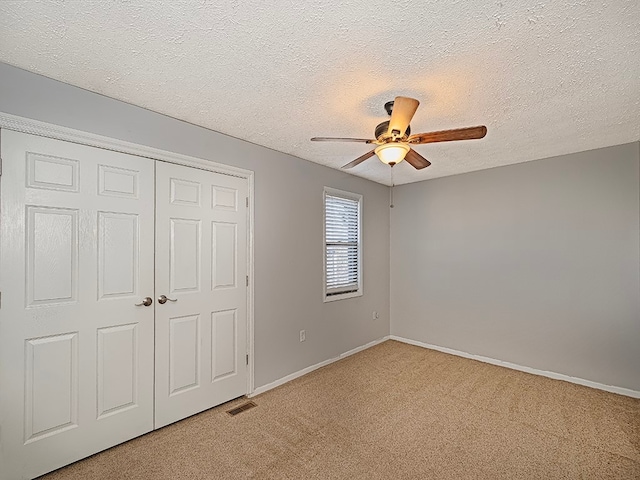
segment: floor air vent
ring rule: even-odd
[[[239,414],[245,411],[257,406],[253,401],[249,401],[247,402],[242,404],[232,409],[227,411],[228,415],[234,416]]]

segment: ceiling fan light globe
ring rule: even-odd
[[[401,143],[387,143],[377,147],[375,150],[375,153],[382,162],[388,164],[396,164],[402,161],[410,150],[410,148],[408,145]]]

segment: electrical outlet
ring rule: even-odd
[[[372,316],[373,320],[379,319],[379,312],[375,311],[374,310]]]
[[[304,342],[306,339],[306,332],[305,330],[301,330],[300,333],[300,342]]]

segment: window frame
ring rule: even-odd
[[[363,294],[363,268],[362,264],[363,252],[362,226],[363,210],[363,197],[361,194],[340,190],[330,187],[325,186],[323,190],[323,201],[322,205],[323,211],[323,222],[322,226],[323,236],[323,242],[322,246],[323,250],[322,256],[323,262],[323,299],[324,303],[362,296]],[[357,234],[358,238],[357,245],[357,290],[348,292],[331,294],[327,287],[327,250],[326,227],[327,218],[326,211],[326,206],[327,196],[342,198],[350,200],[357,201],[358,207],[358,219]]]

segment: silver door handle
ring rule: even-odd
[[[173,299],[169,298],[164,295],[162,295],[158,298],[158,302],[161,304],[165,304],[168,301],[173,302],[177,302],[177,299]]]
[[[151,297],[147,297],[140,303],[134,305],[137,306],[145,306],[147,307],[151,305],[152,303],[153,302]]]

